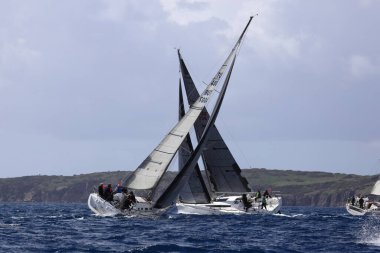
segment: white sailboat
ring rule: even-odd
[[[241,174],[241,170],[215,125],[213,125],[210,130],[209,137],[205,148],[202,152],[202,158],[209,187],[207,188],[198,165],[196,167],[185,187],[181,191],[179,201],[176,205],[177,213],[194,214],[218,214],[241,213],[275,213],[279,212],[282,206],[282,197],[276,196],[255,198],[256,194],[249,189],[247,180]],[[181,74],[184,84],[189,105],[196,101],[199,95],[189,72],[178,49]],[[189,134],[182,144],[179,153],[179,167],[180,169],[193,152],[192,143]],[[203,133],[210,116],[206,108],[204,108],[199,119],[194,124],[195,131],[198,141],[201,137]],[[179,110],[179,116],[182,117],[185,113],[181,84],[180,81]],[[264,200],[266,205],[262,205]]]
[[[215,121],[222,103],[227,87],[237,52],[241,44],[244,35],[253,17],[249,17],[251,18],[227,58],[214,77],[196,101],[192,104],[187,112],[158,145],[128,178],[125,183],[125,187],[136,194],[136,202],[131,208],[123,210],[119,208],[117,201],[113,202],[107,202],[95,192],[89,195],[88,202],[88,206],[94,213],[104,215],[110,215],[122,213],[139,214],[160,214],[170,207],[175,201],[179,193],[193,171],[202,150],[206,142],[209,135],[209,130]],[[176,153],[205,106],[228,66],[230,67],[214,108],[213,112],[201,138],[191,157],[184,166],[170,185],[166,187],[163,192],[159,192],[160,184],[163,175],[168,168]],[[114,196],[122,201],[124,197],[119,195]]]
[[[378,201],[371,201],[368,197],[364,198],[363,199],[363,204],[361,208],[359,203],[360,199],[359,197],[354,197],[354,199],[350,200],[349,203],[346,203],[346,208],[347,212],[354,216],[373,215],[380,215],[380,202]],[[375,198],[379,198],[380,194],[380,180],[378,180],[375,184],[371,192],[371,195]]]

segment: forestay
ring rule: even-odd
[[[191,105],[189,109],[182,119],[175,125],[159,144],[127,179],[125,184],[129,189],[140,190],[154,190],[164,173],[167,169],[175,154],[191,128],[192,127],[202,111],[216,87],[220,79],[223,75],[228,65],[236,54],[236,52],[242,40],[244,34],[252,18],[251,17],[246,27],[227,58],[212,80],[207,86],[195,103]]]

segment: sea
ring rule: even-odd
[[[341,208],[284,207],[281,214],[266,214],[218,215],[212,216],[169,214],[159,217],[146,217],[142,218],[126,216],[104,217],[94,215],[85,204],[39,203],[0,203],[0,252],[361,252],[380,252],[380,217],[369,216],[365,217],[352,217]]]

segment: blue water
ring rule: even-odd
[[[362,252],[380,252],[380,217],[354,217],[347,214],[343,208],[319,208],[285,207],[281,215],[236,215],[212,216],[170,215],[158,218],[102,217],[93,216],[85,204],[50,204],[0,203],[0,252]]]

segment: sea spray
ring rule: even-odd
[[[376,246],[380,246],[380,217],[378,216],[370,216],[366,218],[368,219],[363,220],[363,224],[361,229],[360,230],[358,238],[360,238],[360,242],[366,244],[374,245]]]

